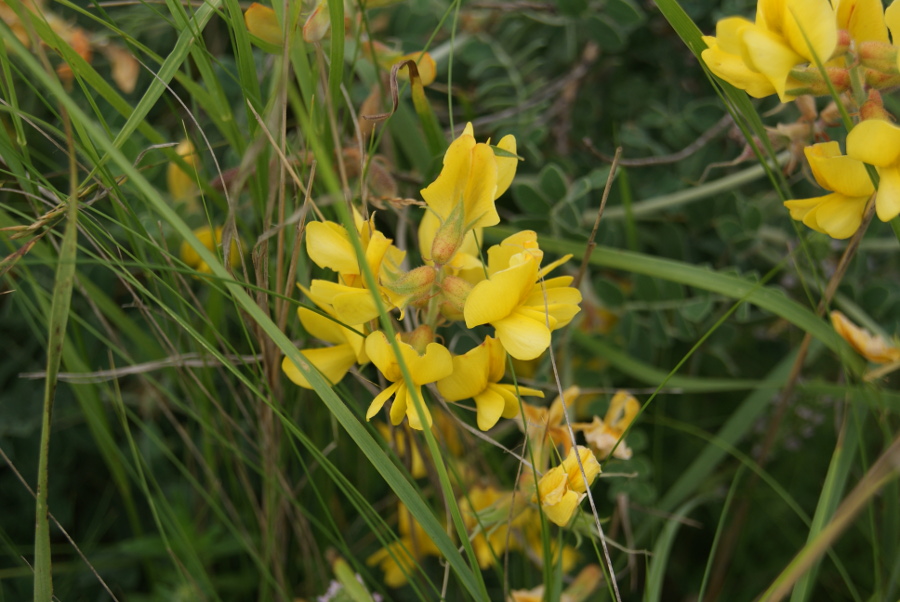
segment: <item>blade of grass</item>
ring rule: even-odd
[[[57,385],[57,378],[65,341],[76,266],[78,225],[77,170],[74,143],[68,117],[64,112],[64,121],[69,147],[70,190],[66,219],[66,224],[57,265],[49,322],[46,375],[41,428],[36,506],[34,597],[35,602],[51,602],[53,589],[49,527],[48,489],[49,469],[49,448],[52,411]]]

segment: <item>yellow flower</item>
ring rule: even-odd
[[[502,492],[491,486],[473,486],[458,502],[467,530],[472,531],[479,529],[479,533],[470,539],[481,569],[486,569],[493,565],[496,558],[500,557],[506,550],[516,547],[517,540],[509,535],[510,527],[518,526],[521,521],[521,517],[510,518],[512,496],[510,492]]]
[[[209,226],[204,226],[193,231],[194,234],[206,248],[215,253],[217,252],[222,242],[223,227],[217,227],[213,229]],[[211,274],[212,271],[206,262],[201,259],[199,255],[185,240],[181,245],[180,254],[183,262],[200,273]],[[228,263],[232,268],[239,267],[241,260],[241,254],[237,240],[234,237],[231,241]]]
[[[509,384],[498,384],[505,374],[507,355],[499,341],[487,336],[483,343],[463,355],[453,355],[453,373],[436,383],[438,390],[447,401],[454,402],[470,398],[474,399],[477,409],[477,422],[479,429],[485,431],[493,427],[501,417],[512,418],[519,414],[519,404],[516,386]],[[543,392],[519,385],[518,394],[543,397]]]
[[[336,321],[304,307],[299,307],[297,311],[301,323],[306,331],[315,338],[333,344],[329,347],[299,350],[301,354],[332,384],[338,383],[355,363],[364,364],[369,362],[364,350],[364,337],[350,329],[343,326]],[[312,389],[311,385],[295,364],[286,357],[282,361],[282,369],[291,381],[303,388]],[[319,306],[323,312],[333,317],[333,312],[326,306]],[[300,287],[308,296],[310,291]]]
[[[465,303],[464,316],[468,329],[488,322],[494,327],[498,338],[511,356],[521,360],[535,359],[550,346],[551,331],[564,327],[579,312],[580,292],[571,286],[572,277],[566,276],[543,280],[543,276],[559,264],[567,260],[569,256],[542,269],[540,265],[543,254],[537,246],[537,235],[532,231],[524,231],[509,237],[488,251],[488,279],[478,283],[469,294]]]
[[[338,282],[317,279],[312,281],[310,291],[319,305],[328,305],[332,307],[335,315],[340,321],[349,325],[362,324],[378,317],[378,309],[372,294],[366,287],[364,277],[348,232],[342,225],[330,221],[312,222],[307,226],[306,245],[309,256],[319,267],[327,267],[339,273]],[[364,220],[354,211],[355,224],[362,246],[366,263],[378,282],[392,273],[400,272],[398,268],[405,254],[392,244],[391,240],[375,228],[374,215],[368,220]],[[378,293],[388,311],[394,307],[387,292],[379,288]]]
[[[615,446],[614,457],[627,460],[631,458],[632,452],[623,441],[619,443],[636,415],[640,410],[640,403],[628,392],[620,390],[613,397],[604,419],[595,416],[591,423],[577,423],[573,425],[573,429],[582,431],[588,444],[597,454],[602,459],[608,457]]]
[[[454,209],[461,204],[464,216],[462,220],[465,230],[496,225],[500,220],[493,202],[508,188],[514,176],[518,158],[496,156],[493,148],[485,143],[476,143],[470,122],[460,136],[451,143],[444,156],[442,171],[434,182],[420,192],[430,210],[435,212],[442,223],[449,219]],[[497,146],[513,155],[516,153],[516,140],[511,134],[501,139]]]
[[[571,449],[562,464],[546,472],[538,483],[537,491],[532,500],[534,502],[540,501],[541,507],[548,519],[558,525],[563,527],[567,525],[586,494],[587,488],[595,480],[601,469],[599,464],[591,450],[580,445]],[[584,470],[584,477],[578,462],[579,457]]]
[[[366,415],[367,421],[378,413],[387,401],[394,397],[390,412],[391,422],[395,425],[400,424],[405,416],[408,418],[410,427],[423,431],[423,426],[411,395],[416,395],[422,403],[428,426],[432,426],[432,418],[421,394],[421,386],[449,376],[453,369],[451,354],[445,347],[437,343],[431,342],[414,346],[404,341],[401,332],[395,336],[405,363],[413,380],[414,390],[410,391],[402,375],[398,361],[385,334],[376,330],[367,337],[365,347],[366,354],[388,381],[393,383],[373,399]]]
[[[573,444],[565,420],[565,408],[571,407],[580,394],[580,387],[572,386],[563,391],[563,396],[557,396],[548,408],[536,406],[523,402],[524,424],[520,419],[519,428],[526,432],[537,450],[541,450],[546,441],[550,441],[553,446],[562,446],[564,455],[568,454]],[[543,453],[537,453],[538,458],[542,457]]]
[[[176,202],[190,202],[194,200],[198,190],[196,169],[199,162],[197,154],[191,141],[186,139],[176,146],[175,152],[182,157],[190,171],[186,172],[178,163],[170,162],[167,167],[167,184],[169,193]]]
[[[284,39],[282,28],[279,24],[274,10],[256,2],[253,2],[244,14],[245,23],[249,32],[266,42],[279,47],[283,45]]]
[[[832,141],[807,147],[804,150],[814,176],[819,185],[834,192],[825,196],[806,199],[789,200],[784,203],[793,219],[800,220],[809,227],[837,239],[843,239],[852,236],[860,226],[867,201],[874,192],[874,187],[862,162],[848,156],[841,155],[838,142]]]
[[[561,594],[558,602],[581,602],[586,599],[595,591],[602,581],[603,573],[599,565],[593,564],[585,567],[572,582]],[[510,602],[544,602],[544,585],[529,590],[514,590],[510,592]]]
[[[830,314],[831,322],[837,333],[865,358],[874,363],[883,364],[900,361],[900,347],[888,344],[881,336],[875,336],[852,323],[845,315],[838,311],[832,311]]]
[[[704,37],[709,48],[701,54],[702,59],[717,76],[757,97],[767,96],[774,91],[783,102],[793,99],[788,87],[794,88],[796,82],[791,81],[791,72],[802,64],[828,61],[836,49],[838,40],[837,22],[834,10],[827,0],[759,0],[755,23],[735,16],[717,23],[717,37]]]
[[[878,192],[876,198],[876,212],[880,220],[887,222],[900,214],[900,128],[886,121],[878,119],[870,119],[857,124],[849,133],[847,139],[847,152],[848,156],[876,167],[879,177]]]
[[[399,504],[398,519],[399,540],[391,542],[388,546],[371,555],[366,562],[369,566],[377,565],[385,572],[385,582],[388,586],[396,588],[405,585],[408,581],[407,576],[415,570],[417,562],[427,556],[440,556],[440,551],[418,522],[413,519],[404,504]]]

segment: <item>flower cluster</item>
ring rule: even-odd
[[[732,16],[717,23],[716,36],[703,37],[707,47],[702,53],[702,60],[716,76],[758,98],[776,94],[783,103],[807,95],[818,96],[842,92],[841,101],[863,120],[848,133],[845,155],[841,153],[838,142],[829,140],[803,149],[816,182],[831,193],[823,196],[785,201],[792,217],[813,229],[838,239],[849,238],[859,229],[867,206],[874,194],[876,215],[885,223],[900,214],[900,128],[892,124],[882,104],[879,90],[900,85],[900,38],[900,3],[894,3],[885,10],[879,0],[759,0],[755,21]],[[871,178],[867,165],[876,168],[878,179]]]
[[[299,287],[307,303],[298,309],[298,318],[309,338],[321,341],[298,349],[304,366],[285,357],[282,371],[298,386],[312,389],[308,370],[316,370],[329,382],[336,385],[356,366],[359,374],[379,383],[366,410],[367,421],[383,414],[391,425],[377,423],[387,445],[393,448],[414,479],[426,477],[432,465],[416,432],[429,428],[444,443],[445,461],[453,465],[460,489],[458,503],[481,569],[490,568],[506,551],[517,550],[542,563],[545,554],[541,514],[557,525],[590,529],[593,521],[573,521],[600,469],[599,461],[613,450],[619,459],[631,456],[621,437],[636,413],[636,400],[616,397],[605,419],[567,425],[566,411],[580,394],[578,387],[570,388],[547,408],[526,403],[523,398],[543,398],[543,392],[506,377],[511,360],[533,361],[550,348],[553,332],[569,324],[580,310],[581,295],[571,276],[550,274],[569,260],[569,256],[546,262],[535,231],[519,231],[483,251],[481,244],[485,230],[501,222],[495,202],[510,186],[517,168],[516,140],[506,135],[495,146],[475,139],[471,124],[448,146],[439,176],[421,190],[424,208],[416,236],[421,264],[416,266],[396,242],[379,228],[376,217],[353,210],[351,228],[327,220],[307,224],[305,243],[308,257],[328,275]],[[455,407],[473,403],[477,428],[487,432],[504,419],[516,419],[532,450],[514,490],[504,490],[462,458],[462,448],[442,404],[431,403],[429,394]],[[399,538],[369,557],[369,564],[381,567],[389,586],[401,586],[419,563],[439,550],[402,506],[398,518]],[[578,555],[571,547],[552,542],[550,553],[567,571]],[[575,431],[582,431],[589,447],[574,444]]]
[[[581,295],[568,276],[549,277],[549,272],[566,261],[568,256],[545,266],[536,233],[524,230],[487,249],[487,262],[481,262],[480,243],[483,229],[500,223],[494,201],[508,189],[517,166],[515,138],[506,135],[495,147],[476,141],[470,124],[448,148],[439,177],[421,191],[427,207],[417,235],[424,265],[405,270],[406,254],[376,227],[374,214],[367,219],[354,212],[354,233],[337,223],[325,221],[309,223],[306,234],[306,249],[313,262],[336,273],[335,279],[314,279],[304,293],[319,311],[300,307],[298,314],[308,333],[332,346],[301,350],[302,355],[332,383],[338,382],[354,364],[373,363],[388,384],[369,404],[367,419],[374,417],[390,401],[390,421],[397,426],[406,418],[412,428],[420,430],[432,424],[432,415],[422,396],[422,387],[433,383],[447,401],[475,400],[478,428],[488,431],[501,419],[517,416],[521,395],[543,395],[538,390],[502,383],[509,357],[526,360],[537,358],[551,346],[551,332],[567,325],[578,312]],[[461,322],[481,343],[463,353],[452,353],[442,342],[441,331]],[[300,368],[286,358],[282,367],[290,379],[302,387],[311,387]],[[400,313],[393,337],[379,328],[378,319],[382,311]],[[476,327],[493,326],[493,334],[476,334]],[[373,276],[374,290],[370,290],[366,272]],[[409,372],[411,382],[404,378],[403,365]]]

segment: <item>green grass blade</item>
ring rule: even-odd
[[[75,176],[74,149],[70,148],[71,158],[72,192],[69,197],[66,220],[66,225],[57,265],[49,323],[47,362],[39,457],[38,482],[36,497],[36,515],[34,581],[34,601],[39,602],[51,602],[53,589],[49,527],[48,489],[49,449],[52,410],[57,384],[57,378],[64,345],[73,288],[77,253],[78,218],[77,187]]]

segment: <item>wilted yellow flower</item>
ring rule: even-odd
[[[567,525],[586,494],[587,488],[594,481],[601,470],[598,462],[590,449],[581,446],[577,446],[571,449],[562,464],[546,472],[538,482],[537,491],[533,497],[532,502],[540,501],[541,507],[549,520],[560,526]],[[580,472],[583,465],[584,475]]]
[[[477,422],[480,429],[485,431],[491,428],[499,421],[500,417],[512,418],[519,414],[519,401],[517,394],[543,397],[543,392],[531,388],[509,384],[498,384],[505,374],[507,355],[499,341],[487,336],[484,342],[463,355],[453,355],[453,373],[436,383],[438,390],[447,401],[454,402],[471,398],[475,401],[477,409]]]
[[[521,419],[518,421],[520,429],[527,433],[530,439],[537,450],[541,450],[548,440],[554,446],[562,446],[563,450],[562,454],[566,456],[574,443],[566,426],[565,413],[565,408],[571,407],[581,393],[580,388],[576,386],[571,386],[564,390],[562,396],[557,396],[548,407],[542,407],[523,402],[524,423]],[[542,458],[544,454],[538,453],[538,457]]]
[[[632,452],[621,439],[640,409],[640,403],[626,391],[620,390],[613,397],[604,419],[595,416],[591,423],[579,423],[573,424],[573,429],[582,431],[588,444],[597,454],[602,459],[608,457],[615,446],[614,457],[627,460],[631,458]]]
[[[223,227],[212,228],[208,226],[204,226],[193,231],[194,234],[206,248],[215,253],[219,251],[222,241]],[[201,259],[199,255],[185,240],[181,245],[180,253],[182,261],[190,267],[201,273],[211,274],[212,271],[206,262]],[[227,264],[234,268],[240,265],[241,255],[240,249],[237,239],[232,238],[229,253],[227,260]]]
[[[788,208],[793,219],[802,221],[809,227],[837,239],[843,239],[852,236],[860,226],[867,202],[875,190],[863,163],[857,158],[841,155],[839,145],[834,141],[807,146],[804,150],[816,182],[824,188],[835,192],[821,197],[785,201],[784,205]]]
[[[875,336],[854,324],[843,314],[839,311],[832,311],[830,314],[831,322],[837,333],[865,358],[874,363],[882,364],[900,361],[900,347],[888,344],[881,336]]]

